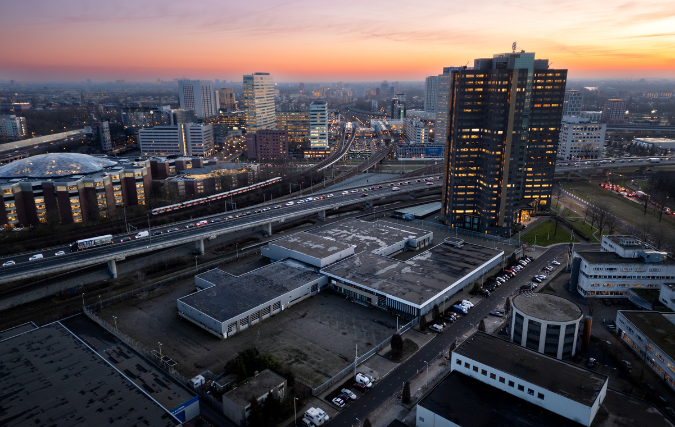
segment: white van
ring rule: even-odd
[[[29,258],[29,261],[31,261],[43,259],[43,254],[35,254]]]
[[[149,232],[147,231],[142,231],[136,234],[135,239],[144,238],[142,237],[147,237],[149,236]]]
[[[317,426],[319,426],[323,424],[325,420],[323,414],[320,413],[316,408],[312,407],[311,407],[304,413],[304,417],[311,421],[311,422]]]

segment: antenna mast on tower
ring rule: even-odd
[[[512,46],[512,50],[514,54],[517,48],[517,42],[513,42]]]

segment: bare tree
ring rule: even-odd
[[[598,224],[598,228],[600,232],[600,235],[602,235],[602,231],[607,226],[606,222],[609,215],[609,213],[604,208],[600,207],[599,206],[596,210],[597,214],[596,213],[597,217],[596,220]]]
[[[615,216],[610,214],[608,216],[606,220],[606,226],[608,231],[610,235],[614,233],[616,229],[618,224],[618,220]]]
[[[588,313],[590,317],[593,317],[595,312],[596,312],[599,307],[601,301],[597,298],[589,298],[587,299],[588,303]]]

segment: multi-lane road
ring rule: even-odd
[[[484,299],[456,322],[450,325],[406,361],[393,370],[385,377],[376,382],[374,386],[350,405],[338,413],[330,424],[333,427],[349,427],[355,425],[357,418],[362,421],[374,410],[386,402],[403,383],[419,372],[423,372],[427,366],[425,362],[434,359],[440,352],[447,352],[452,343],[475,330],[480,321],[488,316],[489,312],[500,306],[504,305],[506,297],[516,295],[521,286],[530,282],[532,276],[538,273],[558,255],[566,250],[566,245],[557,245],[550,248],[523,269],[513,278],[497,289],[489,297]],[[599,247],[598,245],[576,245],[575,250],[588,250]],[[557,269],[564,268],[558,265]]]
[[[301,198],[247,208],[150,229],[150,236],[134,239],[135,233],[114,236],[114,244],[71,253],[69,246],[51,248],[49,252],[43,251],[44,259],[29,261],[30,254],[7,256],[0,260],[0,265],[14,260],[14,265],[0,267],[0,283],[60,272],[115,260],[121,260],[126,257],[192,242],[198,242],[209,237],[262,226],[267,227],[273,232],[273,225],[284,221],[324,212],[344,206],[368,202],[406,193],[438,189],[442,181],[435,176],[424,181],[420,178],[408,180],[409,184],[399,185],[400,191],[392,191],[392,186],[387,182],[368,187],[364,192],[362,187],[335,191],[331,193],[325,192]],[[207,221],[205,225],[195,226],[199,221]],[[56,256],[57,251],[64,251],[64,255]],[[311,197],[317,200],[306,201]]]
[[[620,158],[612,159],[610,164],[608,159],[570,161],[558,160],[556,164],[556,172],[562,172],[586,170],[592,170],[614,168],[629,168],[633,167],[637,168],[644,167],[654,167],[666,165],[675,165],[675,157],[668,158],[664,157],[659,157],[660,161],[657,163],[652,163],[649,159],[655,157],[632,157],[628,158]],[[601,163],[606,160],[608,162]]]

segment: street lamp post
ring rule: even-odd
[[[118,330],[117,324],[116,322],[117,316],[112,316],[114,320],[115,324],[115,329]]]
[[[84,293],[82,293],[82,297],[83,307],[85,306],[84,295]]]
[[[298,399],[296,396],[294,399],[294,426],[297,425],[297,417],[296,406],[296,402]]]
[[[148,231],[149,241],[149,245],[151,245],[151,241],[152,235],[150,225],[149,214],[147,214],[148,222]]]
[[[159,352],[161,358],[162,355],[162,343],[160,342],[158,342],[159,348]]]

